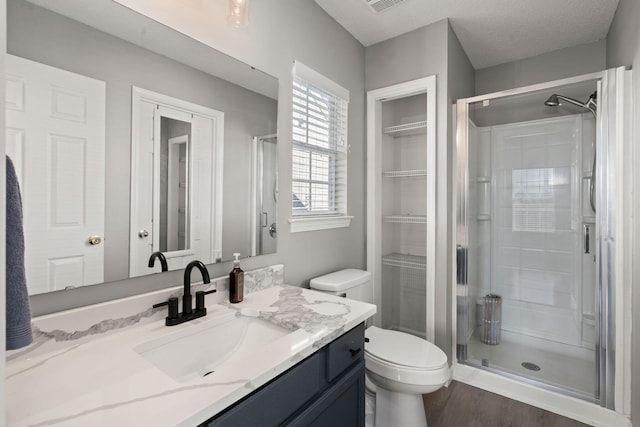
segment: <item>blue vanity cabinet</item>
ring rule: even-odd
[[[344,334],[282,374],[202,425],[209,427],[294,426],[298,427],[307,426],[355,427],[364,425],[364,401],[365,397],[364,378],[364,323]]]
[[[283,424],[288,427],[304,427],[308,426],[321,427],[325,426],[340,427],[364,426],[364,361],[360,361],[342,377],[329,389],[290,421]]]

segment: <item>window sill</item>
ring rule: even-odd
[[[288,222],[290,223],[290,230],[292,233],[299,232],[314,231],[319,230],[349,227],[354,216],[344,216],[329,216],[325,217],[321,216],[289,218]]]

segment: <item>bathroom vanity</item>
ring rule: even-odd
[[[13,426],[38,425],[75,426],[150,425],[156,426],[283,425],[364,425],[364,321],[375,313],[376,306],[281,284],[282,271],[269,267],[257,273],[247,272],[245,278],[245,300],[238,304],[228,304],[227,278],[213,280],[211,285],[192,285],[192,292],[218,287],[218,292],[207,296],[207,316],[172,327],[165,326],[166,308],[150,308],[155,304],[182,293],[179,287],[33,319],[34,343],[26,348],[7,353],[7,424]]]
[[[256,426],[260,425],[305,426],[315,425],[326,426],[364,426],[364,325],[363,323],[335,340],[269,383],[204,424],[208,427],[225,426]]]

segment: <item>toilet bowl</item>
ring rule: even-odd
[[[375,392],[375,425],[379,427],[395,426],[412,427],[426,427],[427,424],[422,395],[436,391],[450,380],[450,372],[446,355],[440,348],[422,338],[399,331],[383,329],[376,326],[369,326],[365,332],[365,364],[367,391],[370,396]],[[310,280],[310,288],[371,303],[372,287],[370,272],[349,268]]]
[[[450,372],[446,354],[436,346],[421,338],[402,332],[382,329],[372,325],[364,332],[368,341],[365,345],[365,365],[367,377],[376,387],[376,426],[400,425],[410,427],[422,427],[427,425],[422,395],[438,390],[450,379]]]
[[[371,325],[365,332],[365,337],[369,340],[365,345],[365,359],[371,380],[378,386],[381,382],[383,387],[393,391],[425,394],[435,391],[449,380],[449,369],[446,354],[436,346],[429,342],[416,336],[401,332],[382,329]]]

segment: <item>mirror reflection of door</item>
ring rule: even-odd
[[[277,185],[277,135],[267,135],[265,136],[254,137],[253,158],[253,194],[254,214],[252,237],[252,256],[275,252],[277,248]]]
[[[160,269],[158,264],[154,270],[148,269],[148,260],[152,252],[161,251],[165,255],[169,270],[183,269],[190,261],[197,259],[205,263],[214,263],[220,258],[222,237],[222,172],[224,121],[223,113],[198,105],[134,87],[133,94],[132,141],[132,172],[130,242],[130,276],[141,276]]]
[[[29,295],[103,282],[104,272],[105,137],[105,82],[11,55],[6,55],[6,152],[13,160],[21,189],[24,222],[26,275]]]

